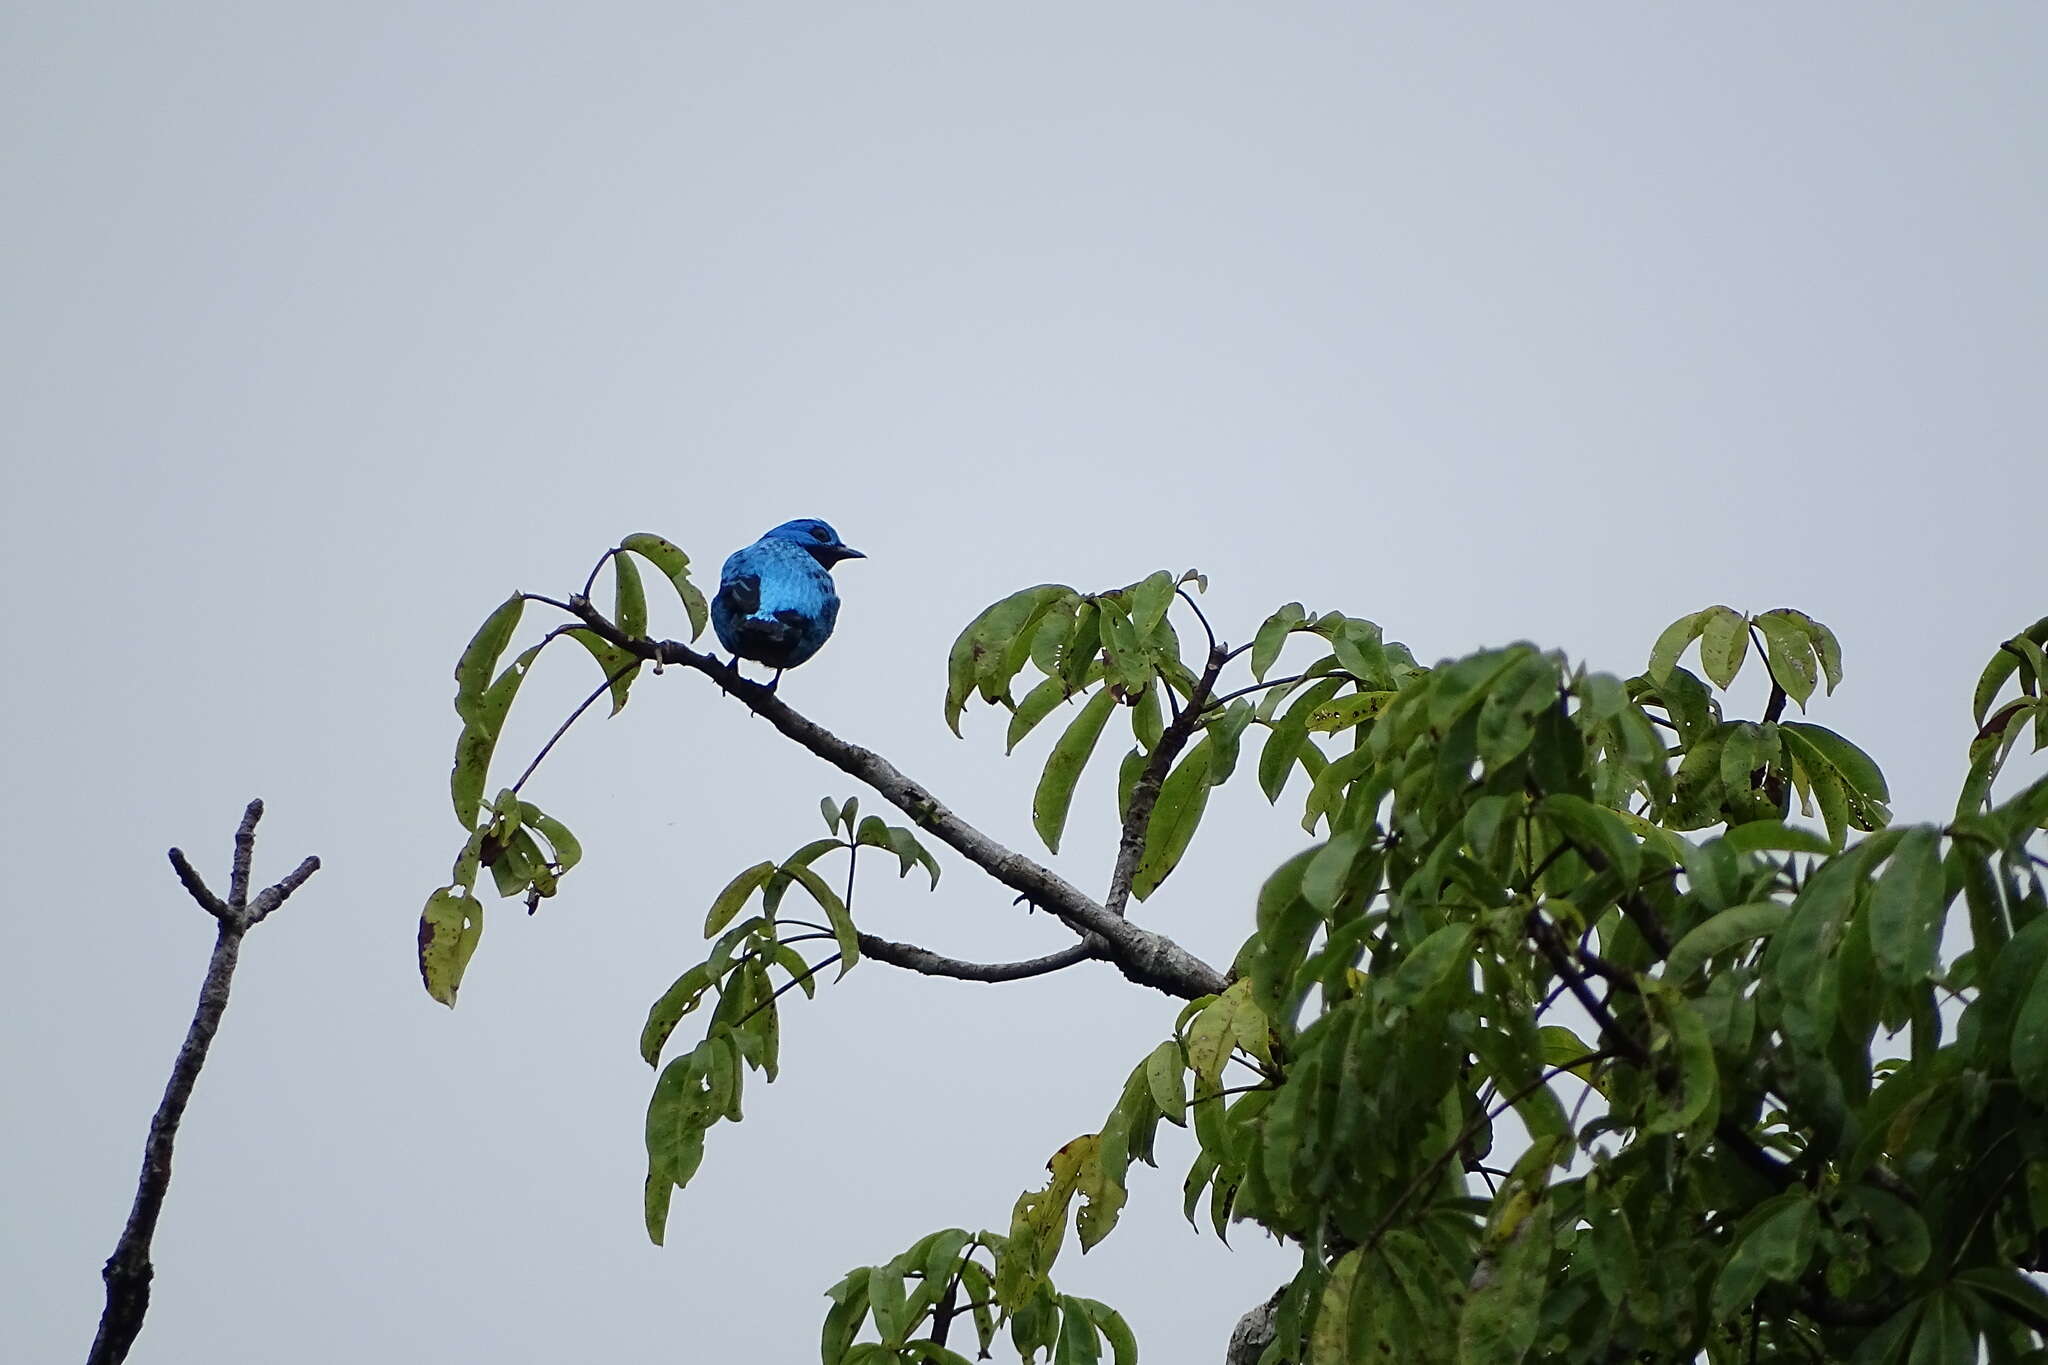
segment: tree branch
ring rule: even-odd
[[[712,679],[791,740],[877,792],[912,821],[1003,884],[1061,920],[1072,932],[1102,940],[1103,954],[1128,979],[1185,1000],[1222,991],[1227,983],[1222,973],[1165,936],[1131,925],[1051,870],[1001,844],[960,818],[882,756],[842,739],[795,711],[763,686],[744,678],[736,669],[675,641],[655,641],[627,636],[586,600],[567,608],[600,637],[642,659],[694,669]]]
[[[216,939],[185,1041],[179,1050],[163,1097],[150,1124],[135,1201],[116,1248],[102,1270],[108,1296],[87,1365],[117,1365],[126,1358],[140,1330],[148,1308],[154,1269],[148,1253],[168,1189],[175,1136],[227,1003],[242,939],[250,928],[271,913],[319,868],[318,858],[308,857],[292,872],[249,902],[248,891],[255,828],[264,808],[260,800],[250,801],[235,837],[228,901],[224,902],[207,887],[180,849],[172,848],[168,856],[181,883],[196,902],[219,922]]]
[[[1044,975],[1104,955],[1099,941],[1080,943],[1058,952],[1026,960],[1003,963],[975,963],[950,958],[915,945],[891,941],[863,933],[858,936],[863,956],[926,975],[978,982],[996,983]]]

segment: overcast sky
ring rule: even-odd
[[[995,716],[948,736],[939,711],[946,646],[988,600],[1039,580],[1109,588],[1160,567],[1208,570],[1213,614],[1235,640],[1284,600],[1372,616],[1426,660],[1523,637],[1632,673],[1670,619],[1706,604],[1804,608],[1840,632],[1848,681],[1812,712],[1877,755],[1908,819],[1943,815],[1963,771],[1971,683],[1998,640],[2048,611],[2042,544],[2048,12],[2035,5],[110,5],[13,0],[0,13],[0,438],[6,633],[0,1051],[0,1357],[27,1362],[83,1356],[150,1115],[190,1011],[211,931],[163,862],[175,842],[218,879],[242,802],[264,796],[261,878],[317,851],[325,868],[247,947],[233,1003],[183,1133],[138,1361],[812,1360],[827,1285],[940,1226],[998,1227],[1054,1148],[1100,1124],[1127,1069],[1169,1030],[1178,1005],[1095,966],[999,989],[863,968],[786,1015],[782,1080],[752,1090],[655,1250],[640,1231],[643,1011],[698,952],[702,910],[732,872],[818,835],[817,800],[850,784],[685,673],[642,680],[625,715],[580,726],[528,791],[582,835],[588,860],[537,918],[496,906],[456,1012],[428,1002],[413,965],[415,916],[460,842],[446,799],[453,659],[481,617],[513,587],[565,593],[622,533],[665,533],[704,567],[784,518],[822,515],[872,558],[843,566],[840,633],[782,694],[1021,848],[1043,739],[1005,763]],[[1059,1263],[1060,1286],[1122,1307],[1152,1362],[1217,1359],[1232,1322],[1288,1275],[1292,1259],[1245,1227],[1228,1250],[1179,1219],[1188,1139],[1173,1131],[1108,1243]],[[1245,782],[1142,917],[1221,964],[1248,929],[1255,886],[1304,836]],[[867,928],[967,956],[1035,955],[1067,941],[954,860],[937,895],[871,880],[857,908]],[[591,682],[588,660],[549,655],[505,741],[523,759]],[[1099,888],[1112,854],[1109,764],[1082,790],[1061,871]]]

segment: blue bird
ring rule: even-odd
[[[806,518],[786,522],[729,556],[722,567],[720,586],[711,604],[711,617],[718,640],[734,657],[734,667],[742,657],[776,669],[767,689],[774,690],[783,670],[802,664],[816,654],[833,632],[840,603],[829,568],[841,560],[866,557],[863,553],[845,545],[831,526],[821,520]]]

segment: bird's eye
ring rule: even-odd
[[[831,539],[831,534],[825,529],[821,527],[813,527],[810,533],[815,540],[822,542],[827,541]]]

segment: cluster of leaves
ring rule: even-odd
[[[643,662],[585,627],[560,625],[499,668],[500,661],[520,628],[531,594],[515,593],[490,613],[463,651],[455,668],[455,709],[462,723],[450,778],[451,802],[466,836],[447,884],[430,894],[419,928],[419,960],[424,983],[431,997],[451,1007],[482,932],[484,907],[474,890],[482,872],[488,869],[499,897],[524,899],[530,913],[557,891],[559,880],[581,857],[581,846],[567,828],[520,794],[531,767],[487,805],[483,802],[491,763],[512,704],[539,656],[555,640],[566,637],[584,647],[602,671],[604,683],[592,698],[609,693],[613,715],[623,708]],[[671,542],[649,533],[635,533],[598,561],[591,582],[608,561],[614,574],[614,619],[628,636],[645,636],[649,617],[645,589],[635,556],[647,561],[671,583],[687,613],[694,641],[708,620],[708,604],[689,576],[689,557]]]
[[[1227,652],[1210,639],[1206,658],[1189,664],[1168,611],[1178,597],[1194,605],[1187,588],[1206,589],[1206,579],[1193,569],[1177,576],[1163,570],[1123,589],[1090,595],[1056,583],[1021,590],[989,607],[960,634],[949,654],[945,714],[954,733],[972,697],[1010,711],[1006,742],[1010,752],[1060,706],[1085,697],[1051,748],[1033,796],[1033,826],[1049,850],[1057,853],[1077,785],[1115,710],[1127,711],[1132,742],[1119,767],[1117,813],[1126,819],[1149,763],[1160,759],[1173,765],[1161,775],[1130,893],[1143,902],[1170,876],[1194,838],[1212,790],[1234,776],[1243,735],[1255,724],[1270,732],[1259,767],[1260,784],[1275,798],[1297,764],[1317,778],[1328,761],[1307,736],[1354,725],[1420,669],[1404,645],[1383,642],[1377,625],[1334,612],[1317,616],[1291,603],[1265,624],[1251,647]],[[1264,677],[1292,632],[1308,632],[1328,642],[1332,652],[1284,683],[1267,684]],[[1232,694],[1216,691],[1223,665],[1248,652],[1254,683]],[[1020,699],[1014,695],[1028,666],[1039,676]],[[1363,690],[1338,700],[1346,685]]]
[[[1260,629],[1252,663],[1262,685],[1288,632],[1315,629],[1333,650],[1298,676],[1261,688],[1262,783],[1275,799],[1297,764],[1311,775],[1302,821],[1327,836],[1269,879],[1228,990],[1190,1005],[1173,1037],[1138,1066],[1104,1130],[1064,1146],[1049,1189],[1020,1199],[1008,1243],[1021,1274],[1046,1275],[1062,1239],[1045,1214],[1080,1192],[1075,1221],[1084,1250],[1114,1225],[1131,1155],[1149,1160],[1156,1121],[1191,1116],[1198,1149],[1184,1188],[1191,1220],[1205,1195],[1214,1228],[1245,1219],[1300,1246],[1303,1266],[1281,1299],[1264,1361],[1914,1360],[2047,1359],[2048,1299],[2026,1272],[2048,1262],[2048,915],[2034,842],[2048,817],[2048,781],[1992,805],[1987,793],[2023,716],[2042,722],[2040,624],[2000,650],[1979,690],[1972,777],[1950,825],[1893,828],[1878,765],[1842,735],[1779,715],[1841,678],[1834,635],[1804,614],[1707,608],[1665,631],[1643,676],[1619,680],[1523,644],[1417,670],[1360,621],[1330,627],[1291,605]],[[1773,682],[1763,720],[1725,718],[1719,701],[1754,640]],[[969,663],[984,698],[1007,704],[1006,676],[990,648],[954,651],[952,706]],[[1944,960],[1949,905],[1967,905],[1971,947]],[[976,626],[1000,611],[1039,642],[1056,636],[1008,599]],[[1208,724],[1227,703],[1182,688]],[[1498,1143],[1520,1150],[1506,1170],[1487,1164]],[[1698,639],[1704,680],[1677,662]],[[2017,676],[2022,696],[1998,705],[2000,687]]]
[[[901,1361],[965,1365],[968,1358],[946,1346],[955,1323],[965,1319],[976,1335],[978,1358],[987,1359],[1000,1326],[1008,1327],[1014,1349],[1027,1360],[1041,1351],[1062,1365],[1095,1365],[1107,1355],[1114,1365],[1136,1365],[1135,1335],[1118,1313],[1096,1300],[1058,1293],[1042,1280],[998,1317],[1012,1241],[998,1234],[951,1228],[929,1234],[888,1263],[852,1270],[827,1293],[831,1302],[820,1340],[824,1365],[871,1365]],[[854,1340],[871,1323],[876,1341]],[[1055,1169],[1074,1164],[1064,1153],[1055,1158]]]
[[[849,910],[861,848],[877,848],[898,858],[900,878],[921,866],[936,889],[940,869],[911,831],[859,813],[857,797],[840,804],[827,798],[820,804],[829,836],[812,841],[783,860],[759,862],[736,875],[715,898],[704,923],[704,936],[712,945],[706,959],[684,971],[652,1005],[639,1044],[642,1058],[654,1067],[679,1023],[708,999],[714,1002],[704,1038],[662,1068],[649,1103],[645,1129],[648,1160],[644,1205],[647,1233],[657,1245],[663,1241],[673,1193],[688,1184],[702,1162],[706,1132],[720,1120],[740,1121],[744,1069],[758,1070],[772,1083],[778,1072],[780,1025],[777,999],[793,988],[813,997],[817,974],[837,962],[841,978],[861,960],[860,940]],[[826,920],[823,924],[782,914],[783,901],[791,887],[800,887]],[[846,853],[845,893],[835,891],[813,866],[829,854]],[[834,951],[814,961],[805,959],[798,944],[832,942]],[[739,917],[758,896],[758,912]]]

